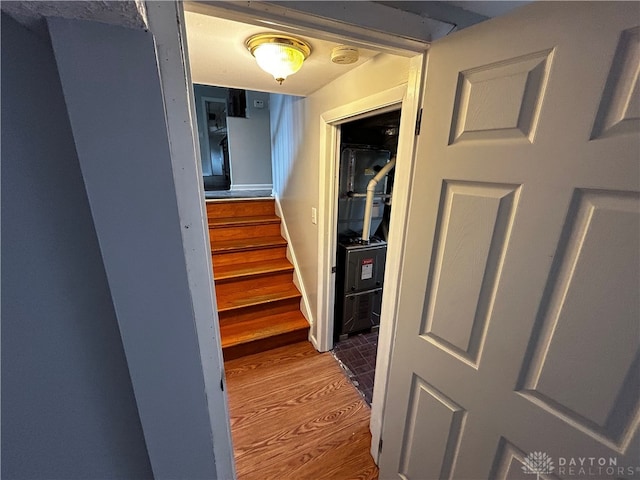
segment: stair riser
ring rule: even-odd
[[[237,291],[241,296],[243,292],[249,291],[251,289],[263,287],[276,284],[291,283],[293,279],[293,275],[291,271],[285,271],[283,272],[276,272],[248,277],[227,280],[219,284],[221,288],[228,292],[232,289]]]
[[[274,215],[275,211],[274,200],[271,199],[267,200],[246,200],[206,202],[207,217],[210,219],[217,218],[239,217],[246,216],[269,215]]]
[[[236,323],[282,313],[288,313],[300,310],[300,297],[294,297],[263,304],[245,307],[223,312],[219,312],[219,321],[221,326],[225,324]]]
[[[271,260],[275,259],[286,258],[286,246],[281,247],[257,249],[255,250],[234,252],[216,253],[212,255],[212,257],[214,272],[217,265],[230,265],[240,263],[261,261],[262,260]]]
[[[291,267],[282,269],[278,271],[273,271],[261,273],[254,273],[256,272],[248,273],[241,273],[236,276],[232,277],[216,278],[214,275],[214,281],[217,286],[225,284],[234,282],[242,279],[255,278],[276,274],[288,274],[289,278],[293,279],[294,269],[292,265]],[[218,267],[221,269],[224,267]]]
[[[223,348],[223,355],[224,361],[226,361],[261,352],[298,342],[308,340],[308,328],[303,330],[291,332],[259,340],[244,344]]]
[[[241,239],[266,237],[277,236],[281,234],[280,223],[274,223],[272,224],[246,225],[240,226],[218,227],[209,227],[209,234],[212,245],[214,241],[221,241]]]

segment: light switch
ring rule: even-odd
[[[317,209],[314,207],[312,207],[311,212],[311,220],[313,224],[317,225]]]
[[[261,109],[264,108],[264,100],[254,99],[254,107],[257,108]]]

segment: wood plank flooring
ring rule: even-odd
[[[239,480],[293,479],[298,480],[372,480],[378,478],[378,470],[369,453],[371,438],[369,431],[370,410],[343,372],[330,353],[319,354],[308,341],[295,344],[225,362],[226,377],[237,474]]]

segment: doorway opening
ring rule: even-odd
[[[338,208],[336,229],[337,233],[334,317],[334,355],[340,362],[354,385],[370,406],[372,401],[386,255],[393,195],[395,157],[397,152],[401,111],[399,109],[344,123],[340,126],[340,154],[338,178]]]
[[[227,122],[227,104],[225,99],[206,97],[202,97],[204,116],[202,127],[205,131],[203,138],[204,155],[202,157],[203,179],[205,191],[216,190],[229,190],[231,185],[230,178],[229,148]]]
[[[272,188],[269,94],[245,89],[215,86],[201,83],[194,83],[193,88],[195,101],[203,184],[206,198],[225,198],[270,197]]]
[[[413,48],[385,47],[387,41],[394,42],[395,36],[370,42],[354,41],[365,53],[372,44],[381,44],[383,52],[365,69],[356,70],[347,82],[338,77],[325,77],[310,70],[313,64],[285,82],[285,90],[268,85],[257,88],[255,84],[259,76],[234,77],[232,86],[282,94],[270,98],[278,109],[272,116],[273,155],[273,195],[287,224],[282,226],[287,238],[292,238],[304,260],[299,275],[300,285],[307,283],[310,332],[309,339],[317,350],[325,352],[333,348],[334,278],[330,271],[335,258],[337,198],[333,179],[338,170],[337,161],[342,123],[402,108],[404,114],[400,130],[399,167],[394,181],[400,187],[396,196],[389,242],[398,246],[388,253],[394,265],[401,256],[402,231],[392,225],[401,225],[408,201],[414,132],[423,64],[424,44],[412,44]],[[391,334],[394,322],[393,310],[398,278],[398,273],[387,275],[385,293],[389,300],[382,303],[387,320],[380,331],[381,362],[391,348]],[[371,411],[371,432],[374,440],[364,442],[372,447],[371,453],[376,459],[380,424],[379,418],[383,407],[386,364],[377,368],[381,381],[376,382],[376,399]],[[195,58],[190,63],[194,80],[212,85],[230,85],[231,74],[219,68],[206,70],[205,65],[220,66],[221,62],[204,62],[194,71],[199,62]],[[239,59],[247,57],[242,42],[235,41],[229,48],[202,48],[203,52],[234,52],[236,48],[241,49],[234,58],[233,65],[240,64]],[[246,37],[236,23],[228,39]],[[231,144],[232,191],[237,172]],[[312,30],[329,42],[335,39],[335,34],[324,36],[320,30]],[[318,175],[319,189],[314,189],[308,181]],[[189,41],[189,56],[198,51],[197,45]],[[224,27],[218,22],[218,27],[212,30],[220,38]],[[364,75],[369,66],[380,75]],[[316,51],[319,60],[322,42],[318,39]],[[247,108],[253,108],[254,101],[247,97]],[[296,258],[292,245],[291,253],[294,263]],[[235,20],[247,20],[240,14]],[[295,95],[295,101],[288,101],[290,95]],[[316,126],[320,116],[320,133]],[[233,143],[233,131],[228,139]],[[322,77],[324,84],[317,83]],[[308,226],[317,222],[317,227]]]

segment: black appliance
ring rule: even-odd
[[[373,239],[368,245],[355,242],[342,242],[337,245],[337,271],[336,296],[334,318],[336,319],[334,331],[335,338],[343,340],[350,334],[365,330],[376,329],[379,325],[387,243],[381,240]]]

